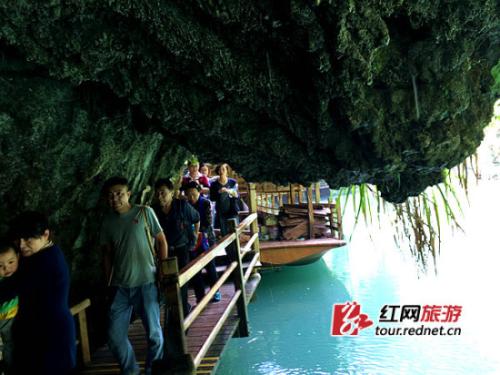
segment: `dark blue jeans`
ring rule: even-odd
[[[130,342],[128,338],[128,329],[133,308],[140,317],[147,335],[148,350],[145,367],[147,375],[151,374],[151,366],[153,361],[161,359],[163,351],[163,335],[160,323],[160,313],[157,288],[154,282],[137,287],[130,288],[120,287],[116,287],[116,291],[109,311],[108,344],[111,351],[117,360],[120,366],[122,374],[133,375],[139,374],[139,368]]]

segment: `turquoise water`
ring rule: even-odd
[[[348,246],[331,251],[315,264],[299,267],[285,267],[280,270],[263,272],[256,299],[249,307],[251,335],[246,338],[232,339],[222,358],[217,374],[455,374],[500,374],[500,361],[498,352],[499,324],[497,318],[500,306],[497,289],[500,284],[498,231],[498,214],[500,210],[499,183],[486,183],[471,193],[471,207],[466,209],[462,223],[467,233],[451,232],[445,234],[438,264],[438,272],[418,273],[413,261],[406,250],[395,245],[389,223],[379,229],[372,226],[356,228],[356,234]],[[463,305],[462,315],[455,325],[462,329],[461,336],[375,336],[373,327],[367,328],[356,337],[330,337],[332,304],[356,300],[377,326],[381,307],[386,304],[416,304]]]

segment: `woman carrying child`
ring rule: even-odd
[[[45,215],[38,212],[25,212],[16,218],[11,225],[11,230],[14,240],[18,244],[22,258],[15,278],[19,301],[18,313],[13,325],[13,366],[16,374],[64,375],[70,374],[76,363],[76,342],[74,321],[69,309],[68,302],[69,286],[70,282],[69,271],[62,252],[60,248],[52,242],[48,221]]]

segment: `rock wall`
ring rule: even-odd
[[[119,99],[104,87],[73,86],[66,82],[50,78],[43,69],[14,58],[4,59],[0,67],[0,191],[1,230],[5,231],[8,219],[23,210],[35,209],[44,211],[49,214],[55,230],[56,241],[60,243],[72,268],[75,285],[81,283],[83,288],[98,285],[101,279],[101,260],[97,245],[98,228],[101,214],[100,190],[104,180],[113,175],[122,175],[130,178],[135,201],[140,200],[142,189],[159,177],[172,176],[178,171],[186,156],[186,151],[157,132],[140,130],[143,125],[138,123],[129,104]],[[106,106],[112,102],[114,107]]]

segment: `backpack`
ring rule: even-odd
[[[210,248],[210,244],[209,237],[214,236],[213,232],[213,228],[211,225],[206,229],[206,233],[200,230],[200,235],[197,240],[195,247],[195,251],[201,248],[202,251],[206,251]],[[200,216],[200,223],[206,216],[207,212],[204,204],[203,205],[204,200],[210,204],[210,201],[200,196],[198,200],[198,205],[197,209]]]

